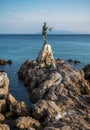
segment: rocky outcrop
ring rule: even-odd
[[[25,116],[30,116],[30,108],[28,107],[27,106],[23,101],[17,101],[9,91],[9,80],[6,73],[3,71],[1,72],[0,73],[0,123],[4,123],[8,122],[5,120],[9,120],[9,119],[13,121],[16,117],[17,120],[18,117]],[[4,124],[0,124],[0,130],[10,130],[8,125]],[[12,125],[12,122],[11,123]]]
[[[43,130],[66,130],[64,129],[71,130],[76,130],[74,129],[80,130],[78,129],[85,130],[85,129],[89,130],[90,126],[90,86],[88,80],[85,79],[85,74],[83,70],[77,70],[72,67],[63,60],[58,58],[55,62],[54,60],[56,68],[52,68],[52,66],[50,65],[46,65],[43,67],[40,66],[40,62],[27,60],[21,67],[18,73],[19,77],[23,80],[27,88],[30,93],[30,100],[32,101],[32,105],[31,112],[32,110],[32,115],[35,119],[40,121]]]
[[[43,130],[61,130],[59,128],[49,127],[47,127]],[[66,129],[65,128],[65,130],[66,130]]]
[[[83,69],[83,70],[85,74],[85,79],[89,81],[90,84],[90,64],[86,65]]]
[[[81,61],[70,59],[66,60],[70,63],[79,64],[80,62]]]
[[[0,65],[4,65],[9,64],[11,65],[12,64],[12,60],[7,60],[7,61],[4,59],[0,59]]]
[[[0,112],[2,112],[2,113],[6,111],[6,106],[7,108],[6,101],[5,99],[0,99]]]
[[[0,130],[10,130],[9,126],[5,124],[0,124]]]
[[[5,119],[4,115],[0,113],[0,122],[3,122]]]
[[[14,114],[16,116],[26,116],[30,115],[30,113],[29,109],[26,104],[22,101],[17,101],[15,102],[10,104],[9,106],[10,112]]]
[[[20,129],[25,129],[23,130],[28,129],[29,129],[33,130],[34,128],[39,129],[40,128],[40,124],[39,121],[36,120],[28,116],[29,117],[19,117],[15,122],[15,126]]]
[[[0,98],[4,98],[7,97],[9,89],[9,80],[6,73],[4,72],[0,72]]]
[[[55,67],[55,63],[52,50],[51,47],[51,45],[50,44],[46,44],[44,45],[43,46],[43,47],[40,52],[37,58],[37,60],[40,64],[41,67],[50,66],[50,65],[54,67]]]

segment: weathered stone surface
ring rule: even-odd
[[[13,103],[17,102],[15,98],[16,97],[12,97],[14,96],[10,93],[9,92],[7,99],[7,101],[11,104],[15,104]]]
[[[86,65],[83,69],[85,74],[85,79],[89,81],[89,85],[90,83],[90,64]]]
[[[10,130],[9,126],[5,124],[0,124],[0,130]]]
[[[80,62],[81,61],[70,59],[66,60],[70,63],[74,62],[73,63],[75,64],[79,64]]]
[[[55,103],[55,102],[49,100],[45,101],[46,100],[41,100],[39,101],[35,104],[32,106],[32,113],[34,118],[35,116],[35,119],[41,119],[42,121],[42,118],[44,122],[44,119],[46,123],[47,122],[50,120],[55,119],[58,114],[61,116],[62,116],[61,110],[60,109]]]
[[[28,128],[26,129],[28,130],[37,130],[35,129],[30,127]]]
[[[6,73],[3,71],[1,72],[0,73],[0,121],[1,123],[9,119],[11,120],[12,119],[13,121],[13,117],[24,116],[29,116],[30,114],[30,110],[27,106],[23,101],[18,101],[13,97],[11,93],[9,93],[9,80]],[[9,130],[9,127],[7,125],[1,124],[0,125],[0,130]],[[7,118],[6,119],[6,120],[3,119]],[[3,113],[4,115],[1,114]]]
[[[7,61],[4,59],[0,59],[0,65],[6,65],[7,63],[11,65],[12,64],[12,60],[7,60]]]
[[[55,64],[53,54],[51,47],[51,45],[50,44],[46,44],[44,45],[43,46],[43,47],[40,52],[37,58],[38,62],[42,64],[46,63],[44,64],[46,65],[50,65],[55,66]]]
[[[0,65],[5,65],[7,62],[5,59],[0,59]]]
[[[43,130],[61,130],[59,128],[49,127],[47,127]],[[65,130],[66,130],[66,129],[65,128]]]
[[[30,113],[29,109],[26,104],[22,101],[17,101],[15,102],[9,105],[11,106],[9,106],[10,112],[11,112],[15,114],[15,116],[25,116],[30,115]]]
[[[7,63],[11,65],[12,64],[12,60],[8,60]]]
[[[62,77],[59,73],[55,71],[56,72],[52,72],[49,76],[48,79],[38,86],[38,88],[36,88],[32,91],[31,96],[31,101],[35,103],[36,102],[42,98],[48,90],[49,89],[54,86],[57,85],[59,85],[61,83],[62,79]],[[36,96],[33,96],[34,95]]]
[[[0,99],[0,112],[5,112],[6,110],[6,105],[7,107],[6,100],[4,99]]]
[[[71,126],[65,126],[61,127],[61,130],[73,130],[69,127]]]
[[[0,113],[0,122],[4,121],[5,119],[4,115]]]
[[[8,89],[9,85],[9,80],[6,73],[4,72],[0,72],[0,98],[6,98],[8,94],[9,88]]]
[[[30,98],[33,104],[31,109],[33,117],[41,122],[41,130],[78,130],[82,129],[82,130],[86,129],[89,130],[90,126],[90,75],[90,69],[89,65],[87,66],[82,70],[77,70],[72,67],[63,60],[58,58],[55,62],[50,44],[45,44],[41,50],[38,56],[36,62],[35,60],[30,62],[26,61],[21,67],[18,73],[20,78],[24,81],[24,83],[27,87],[27,88],[30,93]],[[75,60],[69,59],[68,62],[70,63],[72,62],[76,64],[81,62]]]
[[[40,125],[39,121],[36,120],[28,116],[29,117],[19,117],[15,122],[15,126],[20,129],[25,129],[29,128],[27,129],[30,130],[31,129],[32,130],[31,128],[38,128],[40,127]],[[31,127],[30,129],[29,127]]]
[[[30,93],[30,98],[33,104],[32,107],[32,116],[36,119],[40,121],[43,126],[43,129],[58,129],[60,130],[67,129],[73,130],[82,128],[82,130],[86,129],[89,130],[90,125],[90,87],[89,82],[85,79],[85,75],[84,72],[86,71],[80,70],[80,71],[73,68],[63,60],[61,59],[57,59],[55,62],[57,70],[53,69],[52,69],[49,67],[44,66],[43,68],[40,68],[40,62],[36,61],[36,62],[33,66],[33,61],[32,64],[28,66],[23,64],[23,65],[27,69],[23,71],[22,66],[20,70],[20,75],[21,77],[27,85],[27,87]],[[23,78],[23,72],[25,71],[24,76],[26,78]],[[82,118],[82,122],[81,120]]]

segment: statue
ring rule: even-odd
[[[42,32],[44,43],[45,45],[47,42],[47,30],[50,31],[52,31],[53,27],[51,28],[46,26],[46,22],[44,22],[44,25],[42,27]]]

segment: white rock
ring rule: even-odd
[[[64,117],[60,114],[58,114],[58,116],[57,114],[55,118],[57,122],[58,121],[60,121],[58,120],[63,118]]]
[[[55,66],[55,64],[53,54],[51,47],[51,45],[50,44],[47,44],[43,45],[43,47],[40,52],[37,58],[38,61],[40,62],[44,62],[48,65],[52,65]]]

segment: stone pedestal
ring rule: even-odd
[[[50,44],[44,44],[37,58],[37,61],[40,63],[42,63],[48,66],[51,66],[56,67],[53,55],[52,49]]]

